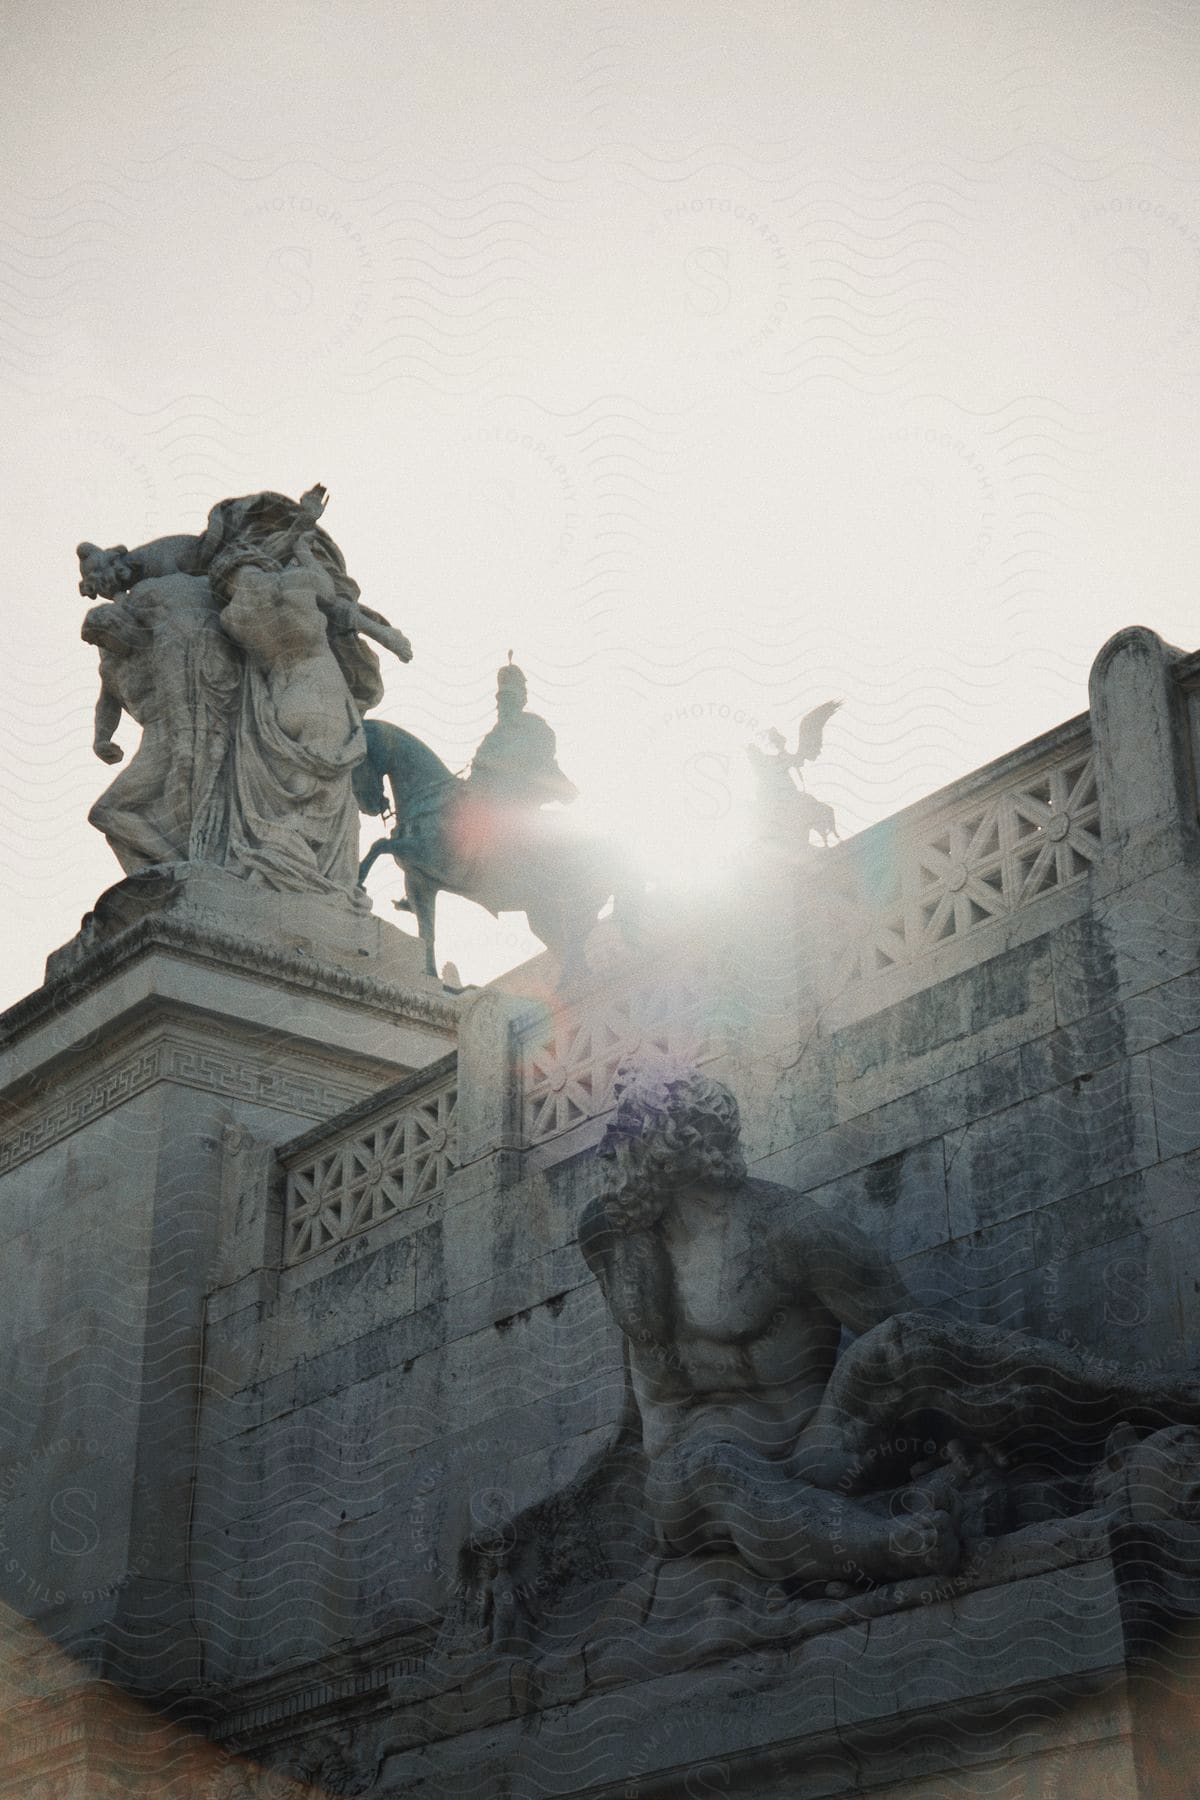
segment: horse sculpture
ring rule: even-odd
[[[381,720],[366,720],[367,755],[354,769],[353,786],[362,813],[387,817],[386,780],[392,792],[393,830],[372,845],[358,868],[360,886],[380,855],[390,855],[405,873],[406,900],[396,903],[414,912],[429,974],[436,976],[435,921],[437,894],[443,890],[463,895],[497,916],[502,911],[524,911],[531,930],[560,961],[560,986],[587,972],[584,943],[605,901],[614,897],[614,915],[628,939],[633,937],[638,893],[614,847],[600,838],[583,838],[558,829],[558,816],[526,808],[504,807],[449,769],[427,745],[406,730]]]

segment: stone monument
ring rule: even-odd
[[[219,504],[202,536],[163,538],[133,551],[80,544],[81,593],[104,599],[86,614],[82,636],[100,650],[101,692],[96,711],[95,752],[106,763],[124,759],[114,734],[125,711],[143,728],[138,752],[89,814],[127,873],[191,863],[219,867],[273,890],[353,898],[357,883],[357,815],[349,777],[366,750],[360,715],[383,695],[377,660],[357,635],[369,634],[408,662],[412,655],[407,639],[362,607],[335,543],[316,525],[327,499],[319,485],[293,503],[271,492]]]
[[[0,1535],[8,1551],[1,1598],[70,1650],[80,1670],[163,1695],[193,1686],[204,1655],[187,1623],[186,1535],[192,1438],[203,1375],[205,1293],[225,1259],[221,1210],[229,1163],[245,1141],[280,1142],[442,1058],[455,1039],[456,1001],[426,976],[417,942],[375,916],[357,884],[358,816],[351,777],[366,748],[361,714],[383,691],[370,638],[407,662],[409,643],[360,601],[337,546],[317,524],[326,496],[316,487],[297,503],[270,492],[220,503],[202,534],[161,539],[133,550],[79,545],[84,637],[101,655],[94,747],[103,763],[124,765],[90,812],[125,874],[89,910],[75,940],[48,956],[46,984],[5,1015],[0,1177],[10,1198],[0,1432]],[[125,713],[142,729],[131,755],[118,742]]]
[[[314,491],[222,501],[200,535],[80,552],[86,633],[102,655],[97,754],[114,764],[126,711],[143,738],[93,812],[124,869],[33,993],[4,1015],[0,1192],[8,1231],[0,1313],[0,1795],[533,1800],[973,1794],[1186,1794],[1196,1754],[1195,1636],[1200,1610],[1200,817],[1200,661],[1133,627],[1100,651],[1085,713],[856,838],[798,854],[799,810],[727,903],[688,920],[645,909],[637,942],[607,959],[580,954],[616,864],[536,862],[544,801],[571,791],[511,662],[500,670],[498,723],[462,780],[398,727],[364,716],[380,697],[374,643],[405,659],[406,640],[360,601]],[[560,987],[533,965],[475,992],[432,976],[420,882],[543,912]],[[380,849],[402,864],[425,943],[373,916],[356,865],[355,806],[378,815],[389,789],[396,818]],[[445,820],[471,821],[501,837],[450,868]],[[817,749],[828,706],[763,778],[772,791]]]

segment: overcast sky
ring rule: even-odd
[[[411,635],[416,660],[387,666],[382,710],[462,767],[492,720],[496,666],[512,647],[588,813],[685,874],[719,865],[746,814],[746,741],[833,695],[845,700],[810,783],[853,831],[1083,709],[1089,662],[1113,630],[1140,621],[1187,648],[1199,642],[1196,403],[1200,395],[1200,10],[1186,0],[974,4],[969,0],[509,3],[32,6],[5,10],[0,341],[6,543],[2,804],[6,945],[1,1003],[19,997],[120,869],[84,815],[112,774],[89,753],[96,653],[80,643],[75,542],[128,542],[202,526],[210,504],[229,494],[329,485],[328,525],[369,603]],[[439,951],[478,981],[530,953],[524,926],[445,900]],[[382,910],[396,885],[382,870],[371,882]]]

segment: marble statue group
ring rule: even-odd
[[[561,830],[561,809],[578,791],[558,766],[555,734],[545,720],[528,710],[526,677],[510,655],[497,676],[497,721],[479,745],[466,778],[457,776],[421,741],[395,724],[366,716],[384,696],[377,646],[407,663],[412,646],[381,614],[363,606],[340,549],[319,523],[328,497],[318,484],[296,501],[269,490],[214,505],[203,533],[170,535],[136,547],[79,544],[80,592],[91,602],[81,633],[100,653],[101,690],[95,713],[94,753],[107,764],[124,761],[115,733],[125,713],[143,729],[139,748],[89,813],[126,873],[205,862],[277,890],[316,893],[367,906],[362,884],[379,856],[389,855],[405,872],[403,908],[413,912],[433,975],[436,896],[442,889],[464,895],[493,912],[526,911],[532,930],[557,956],[564,982],[585,969],[583,941],[609,897],[628,936],[635,932],[641,885],[617,846]],[[835,834],[832,808],[804,791],[801,770],[820,750],[824,727],[840,703],[831,701],[805,715],[794,751],[776,730],[748,750],[759,790],[759,841],[790,852]],[[358,811],[387,819],[389,828],[359,863]]]
[[[114,734],[126,712],[143,730],[136,752],[91,809],[89,821],[103,833],[126,874],[196,863],[214,864],[253,883],[368,905],[362,883],[379,855],[391,855],[406,874],[405,908],[415,913],[431,976],[434,972],[434,906],[441,888],[464,894],[492,911],[527,910],[533,930],[557,953],[565,976],[581,967],[583,939],[622,877],[615,847],[560,832],[550,804],[571,802],[578,791],[558,767],[555,734],[545,720],[527,710],[526,677],[510,656],[497,675],[497,721],[478,748],[468,777],[460,780],[422,741],[389,722],[364,717],[384,694],[376,645],[407,663],[412,646],[382,615],[363,606],[339,548],[319,523],[328,496],[318,484],[296,501],[271,491],[224,501],[212,508],[203,534],[169,536],[137,547],[79,544],[80,592],[91,601],[81,633],[100,653],[101,689],[95,716],[94,753],[107,764],[124,761]],[[389,817],[390,828],[359,864],[359,810]]]
[[[340,894],[352,892],[357,864],[357,817],[350,777],[365,748],[361,714],[383,696],[378,659],[362,640],[367,635],[406,661],[412,656],[408,640],[363,607],[336,545],[317,525],[326,497],[318,486],[297,502],[267,492],[214,506],[204,534],[162,538],[134,550],[79,545],[80,592],[97,602],[85,616],[81,635],[100,651],[101,690],[95,717],[94,753],[107,763],[124,759],[113,735],[126,712],[143,728],[138,750],[89,814],[128,875],[161,864],[212,862],[276,888]]]

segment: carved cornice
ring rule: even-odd
[[[458,1052],[454,1051],[354,1103],[343,1112],[323,1120],[280,1147],[277,1152],[280,1163],[287,1166],[312,1152],[329,1146],[337,1138],[350,1136],[447,1083],[452,1084],[457,1072]]]
[[[377,1712],[381,1704],[390,1705],[405,1687],[437,1693],[446,1686],[446,1677],[436,1661],[436,1631],[389,1638],[359,1647],[352,1658],[337,1658],[293,1668],[281,1674],[243,1684],[225,1697],[211,1732],[213,1739],[238,1754],[257,1754],[294,1735],[296,1720],[303,1720],[308,1729],[319,1729],[346,1715],[348,1707],[365,1716]]]
[[[188,961],[263,977],[291,991],[317,995],[378,1014],[422,1024],[451,1038],[456,1034],[458,1010],[453,1001],[302,955],[258,939],[231,934],[161,915],[141,919],[125,931],[86,952],[69,972],[46,983],[0,1015],[0,1046],[6,1046],[70,1006],[155,949],[166,949]]]
[[[3,1107],[5,1134],[0,1140],[0,1176],[162,1081],[302,1116],[328,1118],[376,1093],[372,1070],[332,1054],[281,1045],[272,1035],[232,1030],[207,1017],[202,1023],[168,1022],[140,1025],[108,1045],[101,1061],[59,1081],[32,1083],[23,1094]]]

